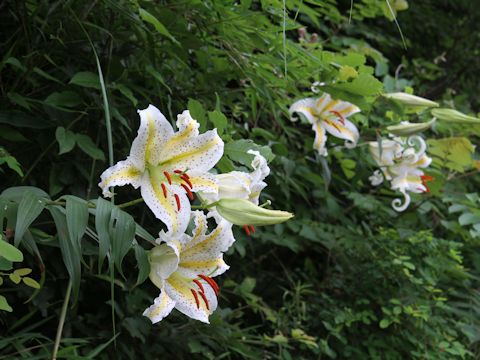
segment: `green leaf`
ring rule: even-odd
[[[192,118],[198,121],[200,125],[200,132],[201,132],[205,131],[207,119],[206,118],[206,112],[202,105],[199,101],[193,99],[189,99],[188,104],[188,109]]]
[[[1,295],[0,296],[0,310],[6,311],[8,312],[12,312],[13,310],[8,303],[5,297]]]
[[[95,73],[86,71],[84,72],[79,72],[75,74],[72,78],[69,83],[72,84],[78,85],[83,87],[92,88],[99,90],[101,89],[99,76]]]
[[[167,37],[174,42],[174,43],[179,44],[177,40],[173,37],[164,25],[153,15],[147,11],[142,8],[139,8],[139,13],[142,20],[154,26],[154,27],[157,31],[159,33]]]
[[[80,285],[81,271],[81,254],[78,242],[74,241],[70,238],[67,226],[66,216],[61,210],[62,208],[58,206],[47,206],[53,218],[56,225],[60,247],[64,264],[65,264],[67,270],[72,281],[73,297],[73,303],[76,303],[78,297]]]
[[[390,325],[390,321],[386,319],[382,319],[379,324],[380,328],[384,329],[388,327]]]
[[[88,203],[84,200],[74,196],[63,196],[66,200],[65,212],[67,225],[70,239],[74,241],[78,242],[78,245],[81,249],[81,240],[85,232],[87,227],[89,214],[88,211]]]
[[[18,275],[14,273],[10,273],[9,276],[9,278],[13,283],[18,284],[21,282],[21,277]]]
[[[157,80],[159,82],[167,89],[170,94],[172,94],[172,90],[171,89],[165,81],[162,75],[150,65],[149,64],[146,68],[147,73],[153,76],[153,78]]]
[[[98,272],[101,272],[102,265],[105,258],[107,254],[110,249],[111,243],[110,238],[109,227],[111,215],[113,209],[113,205],[108,201],[104,199],[99,197],[96,202],[95,219],[95,224],[96,230],[99,240]]]
[[[14,246],[7,242],[2,238],[1,240],[0,238],[0,256],[11,262],[22,262],[23,260],[23,255],[21,251]]]
[[[133,94],[133,92],[126,86],[122,84],[116,84],[115,87],[118,90],[128,99],[131,101],[134,106],[137,106],[138,102],[138,101]]]
[[[81,150],[91,157],[96,160],[100,160],[105,161],[105,157],[103,151],[97,147],[89,136],[82,134],[76,134],[75,137],[77,143]]]
[[[24,283],[26,285],[33,288],[38,289],[40,288],[40,284],[35,280],[29,277],[25,277],[21,279]]]
[[[57,142],[59,143],[59,155],[67,153],[73,149],[75,145],[75,135],[73,132],[62,127],[58,127],[55,134]]]
[[[434,156],[435,162],[446,168],[460,172],[463,172],[467,169],[472,167],[474,163],[473,154],[475,148],[468,138],[462,137],[451,137],[453,138],[435,139],[428,139],[429,153]]]
[[[81,104],[82,102],[81,96],[77,93],[72,91],[64,91],[62,92],[55,92],[51,94],[46,98],[44,102],[48,105],[55,107],[62,108],[72,108],[77,106]]]
[[[217,110],[208,113],[209,120],[213,123],[214,126],[217,130],[218,135],[222,135],[224,131],[228,124],[228,120],[227,119],[223,113]]]
[[[4,157],[0,157],[0,165],[4,163],[6,163],[9,168],[16,172],[19,176],[23,177],[24,175],[19,163],[13,156],[8,155]]]
[[[14,243],[17,247],[20,243],[26,230],[32,223],[40,214],[43,210],[46,204],[45,199],[40,197],[33,192],[25,191],[19,204],[17,215],[17,219],[15,229],[15,234]]]
[[[46,192],[39,188],[31,186],[19,186],[17,187],[11,187],[4,190],[0,195],[0,197],[5,198],[5,199],[19,203],[22,199],[25,193],[28,192],[32,193],[38,197],[46,198],[49,199],[50,197]]]
[[[136,285],[140,285],[141,284],[148,278],[150,271],[150,263],[149,263],[147,251],[141,247],[138,243],[135,243],[134,246],[135,252],[135,256],[137,261],[138,267],[138,273]]]
[[[355,95],[366,96],[372,96],[380,94],[383,88],[383,84],[381,82],[371,75],[363,73],[361,74],[351,82],[344,83],[340,83],[332,86],[332,88],[344,91]]]
[[[133,245],[133,240],[134,240],[136,224],[132,216],[116,207],[114,207],[111,214],[110,225],[110,232],[113,258],[118,271],[123,275],[122,265],[123,259]]]
[[[21,269],[17,269],[13,272],[17,275],[22,277],[23,276],[30,274],[32,271],[32,269],[28,268],[19,268]]]
[[[224,154],[228,156],[231,160],[239,163],[246,166],[250,167],[251,163],[254,158],[254,155],[248,153],[248,150],[253,150],[257,151],[269,162],[273,160],[274,156],[269,146],[262,146],[255,144],[252,140],[242,139],[234,141],[225,144]]]

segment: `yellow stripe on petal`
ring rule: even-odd
[[[144,311],[143,315],[149,318],[153,322],[151,323],[156,323],[160,321],[168,315],[172,310],[175,304],[175,302],[168,296],[164,290],[162,290],[160,296],[155,299],[153,305],[152,305]]]
[[[330,102],[324,107],[324,108],[322,112],[326,112],[328,111],[337,105],[342,101],[340,100],[334,100]]]
[[[187,159],[200,155],[203,153],[208,151],[214,147],[222,143],[221,139],[219,138],[215,138],[210,141],[204,144],[200,147],[194,150],[193,150],[179,154],[161,163],[162,167],[163,166],[170,164],[175,164]]]
[[[218,185],[214,177],[198,176],[192,176],[194,177],[190,177],[190,182],[192,183],[194,192],[201,191],[213,192],[217,192],[218,190]]]
[[[145,150],[145,158],[147,162],[151,162],[152,147],[153,147],[155,136],[155,130],[156,132],[154,121],[150,114],[148,112],[147,115],[146,113],[148,125],[147,130],[147,138]]]
[[[103,188],[106,187],[110,187],[113,183],[121,181],[123,182],[130,181],[135,178],[136,178],[142,174],[139,170],[132,166],[129,167],[124,169],[120,171],[114,173],[110,176],[102,181],[101,185],[99,185]]]
[[[197,310],[197,304],[193,295],[191,291],[193,283],[187,284],[178,274],[174,273],[167,281],[171,288],[176,292],[178,297],[181,298],[185,305],[193,309]],[[199,307],[198,311],[209,313],[209,311],[206,307],[205,302],[198,295],[199,303],[198,301]]]
[[[216,271],[214,270],[219,267],[224,266],[224,261],[220,258],[215,259],[200,261],[188,261],[180,262],[179,266],[189,269],[194,270],[199,270],[195,272],[202,273],[206,273],[206,275],[209,275],[209,271],[210,272]],[[212,269],[208,271],[208,272],[204,270],[207,269]]]
[[[155,182],[152,176],[150,176],[150,180],[154,193],[156,201],[160,204],[166,213],[169,219],[171,219],[171,226],[172,226],[171,230],[175,233],[178,229],[178,226],[176,209],[172,206],[171,202],[164,196],[163,191],[160,184]],[[169,196],[173,197],[173,194],[167,194],[167,198]]]
[[[183,252],[182,253],[182,257],[187,257],[193,255],[197,253],[207,253],[212,242],[214,242],[222,232],[224,226],[218,225],[217,228],[208,235],[201,241],[190,247]],[[192,242],[195,242],[196,238],[192,238]]]
[[[177,133],[167,141],[162,150],[162,152],[167,153],[174,150],[180,146],[189,138],[197,135],[196,131],[197,129],[197,121],[190,121],[187,125],[183,131]]]

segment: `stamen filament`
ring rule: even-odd
[[[204,293],[201,292],[199,293],[200,295],[204,301],[205,305],[208,311],[209,309],[209,304],[207,299]]]
[[[204,289],[202,284],[196,279],[193,280],[193,281],[199,288],[202,293],[204,293]]]
[[[165,171],[163,173],[167,179],[169,184],[172,185],[172,181],[169,173]]]
[[[200,305],[199,300],[197,294],[197,292],[195,290],[191,289],[190,289],[192,294],[194,298],[196,303],[197,309],[199,309]]]
[[[164,184],[162,182],[161,185],[164,197],[167,198],[167,190]]]
[[[180,199],[179,198],[178,194],[174,194],[175,199],[177,206],[178,211],[180,211],[181,207]]]
[[[192,201],[194,200],[194,196],[190,189],[191,188],[188,188],[185,184],[181,184],[181,185],[185,190],[190,200]]]

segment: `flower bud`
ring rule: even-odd
[[[432,109],[432,115],[442,121],[457,123],[461,123],[480,124],[480,119],[475,117],[469,116],[458,111],[453,109],[442,108],[438,109]]]
[[[271,225],[284,222],[295,216],[291,213],[277,210],[266,209],[256,205],[249,201],[244,199],[224,198],[215,203],[215,207],[217,211],[224,219],[236,225],[252,225],[256,226],[267,225]]]
[[[433,101],[417,96],[401,92],[395,93],[389,93],[383,94],[384,97],[393,100],[397,101],[406,106],[417,107],[437,107],[440,105]]]
[[[431,121],[423,123],[417,123],[403,122],[398,125],[393,125],[386,128],[388,132],[397,136],[409,136],[430,129],[436,119],[432,119]]]

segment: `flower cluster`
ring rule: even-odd
[[[404,197],[403,204],[401,199],[394,199],[391,206],[397,211],[403,211],[409,206],[411,199],[408,192],[417,193],[421,193],[430,192],[426,182],[433,180],[431,176],[425,175],[422,169],[428,167],[433,160],[425,154],[427,147],[425,142],[420,136],[414,135],[409,137],[394,137],[376,142],[369,142],[370,153],[379,167],[369,179],[373,186],[377,186],[383,183],[384,179],[390,181],[392,190],[400,191]]]
[[[219,287],[213,278],[229,269],[223,260],[223,254],[234,242],[232,225],[243,225],[248,235],[255,231],[254,225],[267,225],[283,222],[292,217],[292,213],[258,207],[260,193],[266,185],[264,180],[270,171],[266,160],[260,153],[253,151],[252,173],[236,171],[225,174],[214,174],[210,172],[223,155],[224,144],[214,128],[200,135],[198,122],[192,118],[188,110],[177,116],[177,132],[157,108],[151,105],[146,109],[139,111],[140,127],[131,147],[129,156],[103,172],[99,184],[105,197],[112,196],[111,187],[129,184],[140,189],[143,200],[157,218],[166,225],[168,231],[161,231],[155,247],[148,253],[151,267],[150,279],[160,290],[160,295],[144,313],[154,323],[160,321],[175,308],[190,317],[208,323],[208,317],[216,309]],[[195,201],[196,194],[201,203],[196,207],[208,210],[207,216],[200,211],[192,211],[191,201]],[[216,219],[216,227],[208,233],[207,217]],[[193,218],[194,228],[191,234],[187,233],[187,227]]]
[[[369,142],[370,151],[374,159],[380,168],[369,179],[373,186],[380,185],[385,179],[391,182],[391,189],[402,192],[404,199],[403,204],[401,199],[393,199],[392,206],[396,211],[404,211],[410,203],[411,199],[408,192],[418,193],[429,192],[427,185],[433,178],[425,174],[421,169],[429,166],[432,160],[426,154],[426,143],[422,138],[416,135],[410,135],[430,128],[434,120],[427,123],[413,124],[406,122],[387,128],[393,133],[400,136],[391,135],[392,139],[387,139],[380,142]],[[318,98],[308,98],[297,101],[289,108],[290,115],[297,113],[304,116],[315,132],[314,149],[322,156],[327,156],[326,141],[326,132],[345,141],[345,147],[353,148],[357,145],[359,138],[359,132],[355,125],[346,118],[361,111],[358,107],[348,102],[331,98],[330,94],[324,93]],[[438,106],[438,104],[416,96],[400,93],[396,93],[386,97],[420,107]]]

